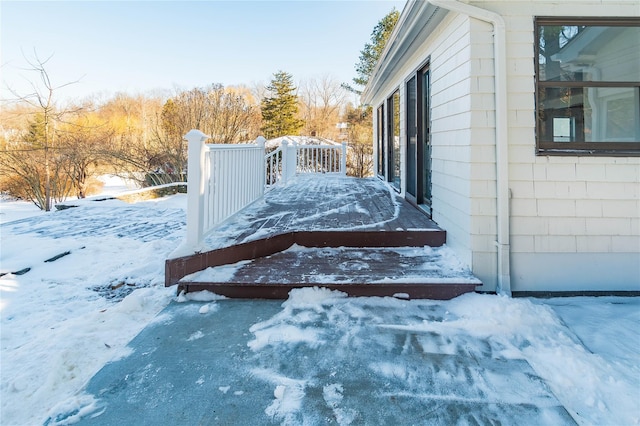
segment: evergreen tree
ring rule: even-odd
[[[305,123],[297,118],[298,110],[298,97],[296,93],[297,89],[294,85],[292,76],[284,71],[278,71],[270,83],[267,87],[268,95],[263,98],[261,104],[263,123],[262,131],[264,132],[264,136],[268,139],[286,135],[297,135]]]
[[[377,23],[370,37],[371,42],[366,44],[360,54],[359,61],[355,66],[357,74],[357,78],[353,78],[353,83],[357,86],[363,87],[366,86],[382,52],[398,20],[400,14],[395,8]],[[361,94],[362,91],[345,83],[342,87],[354,93]]]
[[[42,113],[36,113],[31,121],[29,119],[27,133],[23,139],[30,145],[30,148],[44,148],[45,144],[45,121]]]

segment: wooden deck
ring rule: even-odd
[[[167,286],[179,283],[179,291],[207,290],[230,297],[257,298],[286,298],[292,287],[319,286],[341,290],[351,295],[388,296],[401,294],[405,297],[447,299],[475,289],[481,283],[467,271],[452,273],[437,267],[432,249],[424,248],[424,253],[405,256],[396,249],[401,247],[439,247],[446,242],[446,233],[425,215],[389,190],[388,186],[376,179],[359,179],[328,176],[298,177],[292,184],[271,191],[261,200],[248,207],[221,225],[205,239],[207,250],[193,255],[167,260],[165,282]]]

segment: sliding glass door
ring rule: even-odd
[[[407,103],[406,108],[406,144],[407,162],[406,185],[406,198],[417,203],[419,198],[417,190],[418,186],[417,181],[419,163],[418,158],[417,140],[418,136],[417,115],[417,79],[414,75],[406,84],[406,99]]]
[[[432,197],[431,192],[431,148],[430,125],[430,91],[429,68],[425,66],[406,82],[406,153],[407,157],[406,172],[406,198],[430,214]]]
[[[430,74],[428,66],[418,72],[418,96],[419,100],[418,105],[418,141],[419,139],[417,154],[419,175],[418,179],[419,185],[419,203],[431,215],[432,195],[432,181],[431,177],[432,171],[431,165],[432,161],[431,153],[430,114]]]

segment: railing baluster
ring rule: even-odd
[[[201,247],[204,235],[216,225],[263,195],[266,182],[274,183],[272,179],[267,180],[265,167],[264,138],[258,138],[255,144],[227,145],[208,145],[203,143],[208,136],[194,129],[185,136],[189,144],[187,232],[186,248],[196,251]],[[272,162],[271,170],[275,170]]]
[[[338,173],[345,174],[344,166],[347,162],[342,160],[346,152],[346,146],[324,145],[296,145],[297,157],[297,162],[296,173]]]

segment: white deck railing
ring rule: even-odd
[[[187,227],[186,246],[198,251],[202,244],[203,236],[215,226],[263,195],[265,184],[264,162],[265,155],[264,138],[259,137],[254,144],[204,144],[208,136],[197,130],[192,130],[184,136],[188,142],[187,213]]]
[[[265,155],[265,161],[266,189],[270,189],[279,183],[283,181],[283,179],[285,168],[284,153],[285,151],[281,145],[280,147]]]
[[[265,159],[266,175],[266,188],[267,190],[280,183],[285,183],[297,174],[316,173],[329,173],[346,175],[346,143],[339,145],[298,145],[294,142],[290,144],[287,140],[283,140],[282,145],[270,153],[266,155]]]
[[[327,173],[346,174],[346,142],[339,146],[333,145],[296,145],[296,173]]]
[[[253,144],[204,144],[208,136],[197,130],[192,130],[185,135],[188,142],[187,213],[187,225],[186,248],[195,252],[202,248],[203,238],[213,227],[264,195],[264,191],[293,178],[296,174],[309,173],[329,173],[346,175],[346,144],[338,145],[305,145],[289,144],[286,140],[274,151],[265,156],[265,139],[259,136]]]

